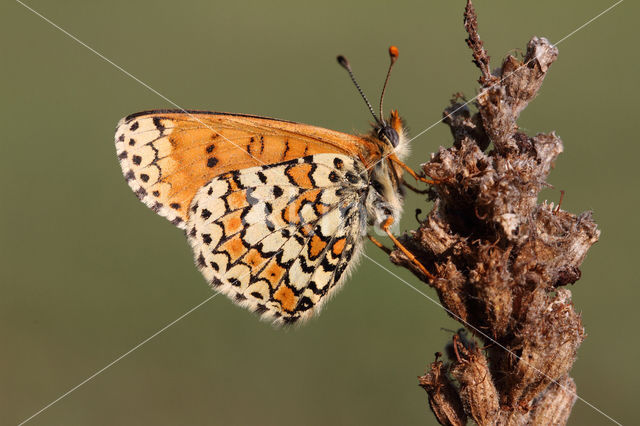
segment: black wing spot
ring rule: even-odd
[[[142,174],[141,173],[140,178],[143,182],[148,182],[150,178],[148,174]]]
[[[130,127],[130,131],[134,131],[138,129],[139,125],[139,124],[137,121],[133,123]]]
[[[311,281],[308,286],[308,287],[313,293],[319,295],[323,295],[325,292],[326,294],[326,287],[322,290],[318,289],[317,284],[316,285],[315,281]]]
[[[158,191],[153,191],[152,193],[155,197],[159,197],[160,196],[160,192]]]
[[[212,242],[212,238],[211,238],[210,234],[202,234],[202,240],[204,244],[208,245]]]
[[[267,182],[267,178],[265,174],[260,171],[259,171],[257,175],[261,182],[264,184]]]
[[[340,265],[337,269],[334,276],[334,283],[336,283],[339,281],[343,274],[346,269],[346,261],[345,263]]]
[[[132,158],[132,162],[137,165],[140,165],[142,160],[141,156],[135,155]]]
[[[334,161],[334,166],[339,169],[342,169],[344,165],[344,163],[342,159],[335,157],[333,163]]]
[[[203,209],[201,213],[201,217],[206,220],[213,214],[207,209]]]
[[[358,183],[359,181],[359,179],[357,175],[351,172],[347,172],[346,175],[347,180],[351,183],[354,184]]]
[[[313,307],[314,305],[310,298],[306,296],[303,296],[297,305],[296,310],[301,311],[305,311]]]
[[[279,197],[283,194],[283,190],[282,188],[278,186],[274,186],[273,191],[274,197],[278,198]]]
[[[164,132],[165,128],[161,122],[161,121],[159,117],[153,117],[152,121],[157,130],[162,134]]]
[[[263,295],[261,293],[257,292],[252,292],[251,295],[252,296],[257,299],[263,300]]]
[[[134,146],[136,142],[135,141],[133,138],[130,138],[129,143],[130,146]]]
[[[210,157],[207,162],[207,167],[212,168],[218,163],[218,159],[214,157]]]
[[[171,202],[170,207],[176,210],[180,209],[181,205],[178,203],[172,203]]]
[[[339,181],[340,180],[340,176],[334,171],[331,171],[328,177],[330,181],[334,183]]]
[[[213,151],[214,147],[213,143],[212,145],[211,143],[208,147],[207,145],[206,151],[207,153],[211,153]]]

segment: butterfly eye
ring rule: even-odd
[[[399,137],[397,132],[392,127],[388,126],[383,126],[378,131],[378,137],[383,140],[386,140],[391,143],[394,148],[398,145],[399,141]]]

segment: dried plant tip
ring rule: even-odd
[[[472,51],[473,57],[473,63],[482,71],[482,76],[479,81],[480,83],[485,84],[496,80],[496,77],[491,74],[490,67],[490,57],[484,48],[483,43],[479,36],[478,31],[477,14],[471,0],[468,0],[465,10],[464,17],[464,25],[468,35],[466,42],[469,47]]]
[[[557,156],[563,151],[562,141],[554,132],[527,135],[518,128],[517,120],[521,112],[537,94],[547,73],[559,52],[544,38],[535,37],[529,42],[523,61],[509,55],[493,76],[489,71],[489,58],[478,35],[476,14],[469,0],[465,12],[465,27],[469,35],[467,42],[483,75],[475,112],[456,95],[443,115],[443,121],[451,128],[453,147],[440,149],[423,167],[423,172],[440,183],[428,193],[435,204],[417,230],[399,239],[421,263],[437,274],[432,283],[442,304],[451,316],[462,323],[484,346],[484,351],[474,346],[464,345],[459,337],[453,340],[451,361],[431,364],[431,372],[421,377],[421,386],[425,383],[432,409],[442,424],[456,424],[448,413],[455,413],[456,422],[464,417],[453,408],[461,404],[464,414],[480,424],[520,425],[525,424],[562,424],[566,422],[575,398],[575,385],[568,375],[584,337],[582,322],[571,301],[571,291],[561,287],[575,282],[581,277],[580,267],[590,247],[598,240],[600,233],[589,212],[576,215],[537,200]],[[395,250],[390,255],[392,262],[415,270],[402,251]],[[491,142],[494,148],[486,152]]]
[[[476,423],[481,425],[495,424],[497,418],[499,413],[499,397],[490,372],[486,359],[479,348],[467,349],[464,345],[454,339],[454,343],[461,360],[452,362],[451,375],[456,379],[459,384],[459,395],[466,413],[470,415]]]
[[[461,426],[467,424],[467,418],[461,402],[457,395],[457,391],[454,386],[448,378],[442,362],[437,360],[431,364],[429,371],[422,376],[418,376],[419,384],[427,393],[429,405],[432,411],[438,420],[442,425],[450,425]]]

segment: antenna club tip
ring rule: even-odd
[[[397,60],[397,59],[399,55],[399,51],[397,47],[393,45],[389,47],[389,54],[392,60],[393,61]]]
[[[347,69],[351,68],[350,67],[350,65],[347,59],[342,55],[338,55],[337,58],[337,62],[343,67]]]

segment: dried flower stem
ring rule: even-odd
[[[453,355],[447,363],[436,358],[425,375],[419,378],[420,384],[427,392],[430,406],[441,425],[463,425],[469,418],[482,425],[565,424],[576,399],[574,382],[568,375],[584,336],[582,323],[572,304],[570,291],[561,287],[576,282],[580,277],[579,267],[591,245],[598,240],[599,232],[588,211],[577,216],[546,203],[538,204],[537,199],[555,159],[563,151],[562,141],[553,132],[529,136],[519,130],[516,121],[522,111],[536,95],[552,62],[557,58],[558,49],[543,38],[534,37],[529,43],[523,61],[509,55],[498,70],[491,72],[488,55],[478,34],[477,16],[470,0],[464,14],[473,61],[481,70],[481,89],[475,105],[478,111],[474,114],[455,97],[444,113],[444,122],[450,127],[454,140],[452,148],[441,148],[423,168],[425,174],[441,182],[429,192],[434,205],[429,215],[410,236],[401,240],[437,278],[432,283],[444,307],[482,343],[482,349],[459,333],[455,335],[451,344]],[[428,283],[398,249],[389,255],[394,263],[405,266]]]

